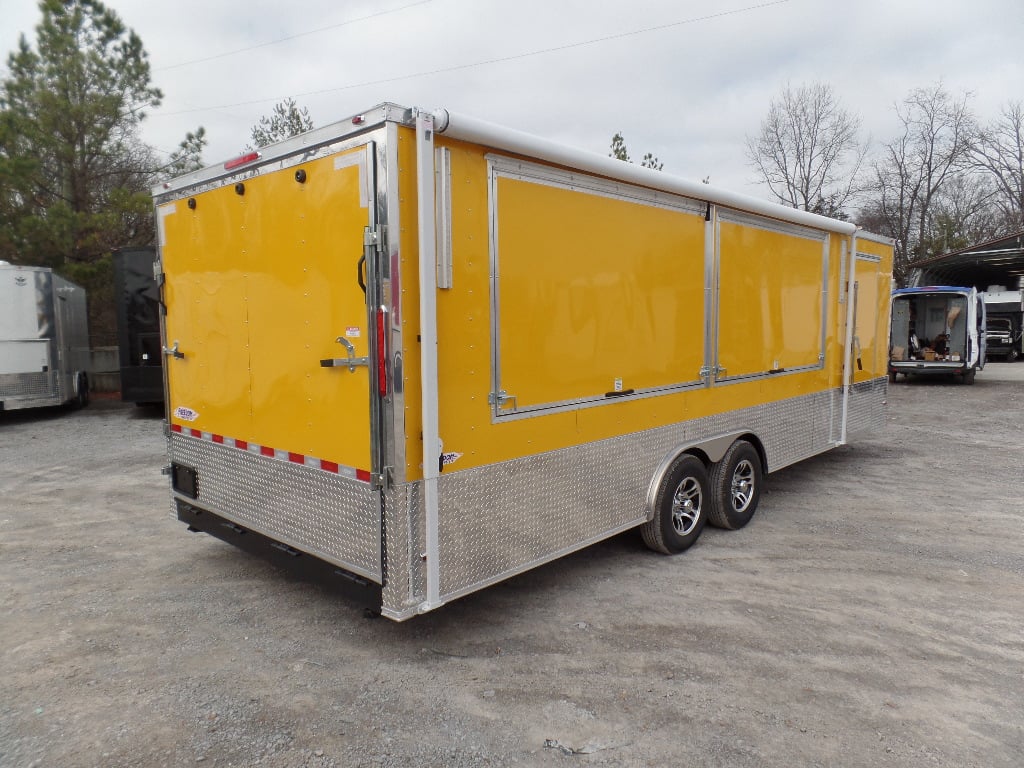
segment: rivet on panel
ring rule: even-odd
[[[242,197],[245,193],[245,184],[240,182],[235,185],[235,192]]]
[[[295,172],[295,180],[300,184],[304,184],[307,179],[307,175],[305,169],[300,169]]]

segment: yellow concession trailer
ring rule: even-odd
[[[461,115],[383,104],[355,117],[174,180],[154,190],[159,234],[171,489],[175,516],[190,526],[282,562],[358,597],[393,620],[405,619],[620,532],[639,527],[648,546],[665,554],[683,551],[697,539],[706,522],[732,529],[746,524],[756,508],[765,474],[843,443],[855,432],[884,423],[892,243],[842,223],[553,143]]]

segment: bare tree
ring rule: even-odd
[[[992,184],[984,175],[976,171],[962,171],[949,177],[935,198],[929,212],[925,238],[922,242],[920,252],[927,254],[938,254],[957,250],[998,237],[1004,232],[1003,220],[995,206],[996,193]]]
[[[747,137],[746,153],[751,165],[756,169],[772,194],[782,203],[796,208],[836,216],[858,190],[857,179],[868,146],[860,141],[860,119],[842,108],[830,85],[815,83],[794,89],[787,86],[779,97],[773,101],[756,137]]]
[[[953,98],[940,83],[935,86],[913,90],[895,109],[902,126],[902,134],[883,146],[882,157],[874,164],[875,196],[868,214],[883,224],[883,233],[895,238],[894,278],[900,286],[906,283],[908,263],[931,254],[936,242],[929,238],[929,228],[936,204],[945,185],[969,164],[975,122],[968,106],[969,94]]]
[[[988,175],[995,185],[997,192],[996,200],[1005,228],[1013,230],[1024,229],[1024,106],[1018,101],[1009,103],[1002,108],[1000,117],[988,125],[980,129],[972,153],[976,166]]]

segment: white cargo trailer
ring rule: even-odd
[[[56,274],[49,268],[20,266],[0,261],[0,411],[58,405],[73,401],[83,406],[88,400],[88,379],[86,371],[89,349],[85,290]]]

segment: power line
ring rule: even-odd
[[[265,98],[208,107],[181,110],[152,116],[170,116],[281,101],[287,98],[298,98],[321,95],[370,86],[458,71],[528,58],[582,47],[695,23],[703,22],[784,4],[790,0],[774,0],[738,9],[720,12],[678,21],[542,49],[470,63],[449,66],[437,69],[373,80],[270,98]]]
[[[343,27],[382,16],[403,11],[407,9],[432,2],[432,0],[417,0],[417,1],[398,8],[382,11],[335,24],[301,32],[273,40],[204,57],[161,67],[153,69],[157,72],[165,71],[224,58],[245,52],[278,44],[314,34]]]

